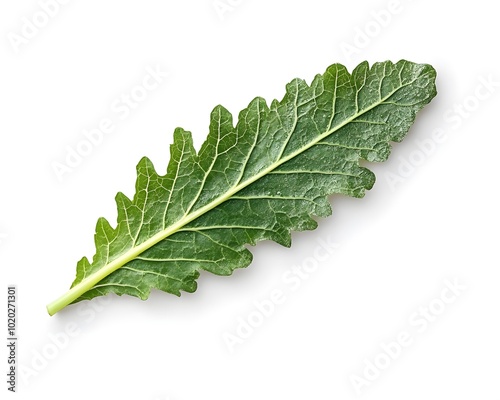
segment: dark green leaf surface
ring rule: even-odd
[[[290,232],[315,229],[317,224],[310,216],[326,217],[332,213],[327,196],[334,193],[360,197],[375,183],[373,172],[359,165],[361,159],[378,162],[386,160],[390,152],[390,142],[402,140],[413,122],[417,112],[435,96],[435,70],[429,65],[401,61],[376,63],[370,68],[366,62],[361,64],[350,75],[344,66],[336,64],[329,67],[323,75],[317,75],[310,85],[300,79],[295,79],[287,85],[285,97],[268,105],[263,98],[256,98],[239,115],[236,125],[231,114],[220,105],[211,112],[209,134],[199,153],[194,149],[191,134],[180,128],[175,130],[167,174],[159,175],[148,158],[142,158],[137,167],[136,193],[132,201],[120,192],[116,197],[118,209],[118,223],[115,229],[103,218],[98,220],[95,237],[96,253],[91,263],[85,257],[77,264],[77,276],[72,286],[75,295],[68,302],[88,299],[109,293],[126,294],[146,299],[153,287],[179,296],[182,291],[195,292],[200,269],[220,275],[230,275],[235,269],[249,266],[253,256],[245,246],[263,240],[271,240],[290,247]]]

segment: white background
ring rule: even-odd
[[[499,398],[500,351],[498,241],[498,169],[500,85],[499,20],[492,2],[457,3],[422,0],[334,2],[314,0],[306,1],[222,0],[216,10],[213,1],[70,1],[45,20],[39,2],[25,0],[0,4],[0,24],[4,39],[0,43],[0,169],[1,173],[0,234],[1,296],[7,297],[6,284],[17,284],[19,301],[19,353],[18,398],[84,399],[95,398],[196,400],[203,399],[358,399],[353,376],[366,379],[366,363],[387,361],[382,345],[395,341],[402,330],[410,336],[411,345],[401,349],[378,374],[374,371],[361,390],[364,399]],[[99,215],[116,221],[115,194],[120,190],[132,198],[137,160],[147,154],[161,172],[166,168],[173,129],[179,125],[192,131],[198,149],[206,135],[210,109],[221,103],[235,115],[256,96],[282,99],[285,84],[296,76],[310,80],[333,62],[344,63],[351,71],[359,62],[403,59],[432,64],[438,72],[438,96],[418,117],[405,142],[395,145],[389,162],[370,166],[379,180],[363,200],[333,196],[334,213],[314,231],[294,234],[291,250],[266,241],[253,249],[254,264],[230,277],[200,276],[198,292],[177,297],[155,291],[148,301],[115,296],[70,307],[49,318],[44,306],[66,291],[74,277],[76,261],[84,255],[93,256],[93,231]],[[60,180],[52,167],[85,140],[82,130],[95,128],[107,117],[116,127]],[[121,97],[139,89],[149,67],[169,73],[126,118],[111,108]],[[261,324],[242,342],[228,347],[224,334],[236,335],[240,322],[251,317]],[[283,292],[281,304],[259,321],[255,301],[263,302],[276,290]],[[296,287],[284,281],[283,275],[303,266],[318,266]],[[339,248],[328,257],[314,258],[321,240],[337,242]],[[465,287],[441,309],[445,281]],[[440,314],[424,324],[418,308],[431,305]],[[46,25],[20,42],[27,20]],[[2,353],[2,375],[5,379],[7,354]]]

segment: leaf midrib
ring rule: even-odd
[[[127,263],[131,261],[145,251],[176,232],[189,223],[228,200],[239,191],[255,182],[283,164],[304,152],[332,134],[383,103],[401,89],[415,82],[415,79],[408,83],[402,84],[387,95],[368,107],[354,114],[336,126],[319,135],[313,140],[306,145],[293,152],[264,169],[257,174],[243,182],[231,188],[223,194],[206,205],[183,217],[169,227],[159,232],[150,238],[138,245],[132,248],[83,280],[68,291],[63,297],[71,303],[84,293],[89,290],[97,283]]]

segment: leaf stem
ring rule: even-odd
[[[190,222],[224,202],[228,200],[239,191],[262,177],[278,167],[316,144],[336,131],[337,131],[363,114],[378,106],[389,98],[406,84],[399,87],[363,110],[359,110],[353,115],[342,122],[319,135],[313,140],[304,146],[282,158],[261,171],[257,174],[233,187],[225,193],[204,206],[190,213],[185,215],[172,225],[166,229],[159,232],[147,240],[116,258],[108,264],[103,267],[83,280],[57,299],[47,305],[47,311],[51,316],[76,300],[83,294],[91,289],[100,281],[127,263],[131,261],[148,249],[167,237],[171,235]]]

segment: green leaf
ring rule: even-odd
[[[244,268],[252,262],[252,253],[245,247],[263,240],[272,240],[284,246],[291,245],[290,231],[314,230],[318,224],[311,216],[326,217],[332,213],[327,195],[337,193],[360,198],[376,182],[373,173],[359,164],[361,159],[373,162],[385,161],[390,153],[390,142],[402,140],[413,122],[417,112],[435,96],[435,71],[431,66],[402,60],[395,64],[388,62],[376,63],[371,67],[365,62],[356,67],[352,75],[340,64],[329,66],[323,75],[317,75],[310,85],[298,78],[288,83],[285,97],[268,105],[263,98],[256,98],[241,112],[235,126],[231,114],[220,105],[211,112],[208,138],[197,154],[190,133],[177,127],[170,150],[171,155],[166,174],[160,176],[149,159],[143,158],[137,166],[136,194],[132,200],[120,192],[116,197],[118,210],[117,227],[113,228],[105,218],[98,219],[95,236],[96,252],[91,263],[85,256],[78,262],[76,277],[69,292],[47,306],[48,312],[52,315],[70,303],[112,293],[125,294],[147,299],[152,287],[179,296],[181,291],[195,292],[200,269],[220,275],[230,275],[237,268]]]

